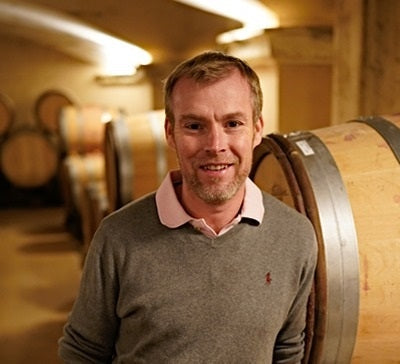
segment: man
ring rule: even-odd
[[[305,327],[306,304],[312,283],[316,257],[316,246],[313,228],[305,217],[260,190],[248,179],[254,147],[261,141],[263,126],[261,114],[262,95],[257,75],[247,64],[236,58],[216,52],[206,52],[179,65],[168,78],[165,85],[166,137],[169,145],[176,150],[181,171],[171,171],[157,191],[126,206],[104,219],[92,242],[83,273],[80,291],[60,342],[60,355],[66,362],[167,363],[298,363],[303,355],[303,331]]]

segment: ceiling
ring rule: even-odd
[[[171,0],[25,0],[24,3],[42,6],[76,18],[105,32],[135,44],[147,50],[152,54],[155,64],[172,62],[189,56],[200,50],[216,48],[215,39],[219,33],[240,27],[239,22],[201,11]],[[333,22],[335,0],[260,0],[278,15],[281,27],[328,26],[332,26]],[[17,20],[0,16],[0,36],[15,37],[24,37],[41,44],[45,44],[62,51],[63,47],[67,48],[68,44],[60,38],[56,40],[44,32],[32,29]],[[22,4],[18,0],[0,0],[0,4],[5,3]]]

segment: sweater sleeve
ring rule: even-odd
[[[304,331],[306,323],[307,306],[308,300],[313,282],[317,256],[317,245],[313,229],[311,233],[311,238],[307,239],[304,246],[308,256],[305,260],[299,280],[298,289],[286,320],[277,337],[274,348],[274,354],[273,363],[300,363],[304,353]]]
[[[110,244],[106,244],[107,238],[101,229],[96,233],[88,253],[83,271],[79,293],[64,329],[63,336],[59,342],[59,356],[67,363],[111,363],[114,352],[114,343],[119,324],[115,309],[118,293],[118,281],[116,273],[114,258],[111,249]]]

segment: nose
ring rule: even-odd
[[[218,153],[226,151],[227,147],[227,136],[222,126],[218,124],[212,124],[209,128],[207,135],[206,133],[205,148],[206,152],[211,153]]]

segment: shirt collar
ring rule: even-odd
[[[181,183],[181,176],[180,171],[171,171],[164,179],[156,193],[156,204],[159,217],[162,224],[170,228],[176,228],[195,219],[187,213],[179,201],[176,194],[174,186]],[[244,200],[240,214],[241,218],[255,220],[257,224],[261,224],[264,214],[264,208],[261,190],[247,177],[245,184],[246,187]]]

